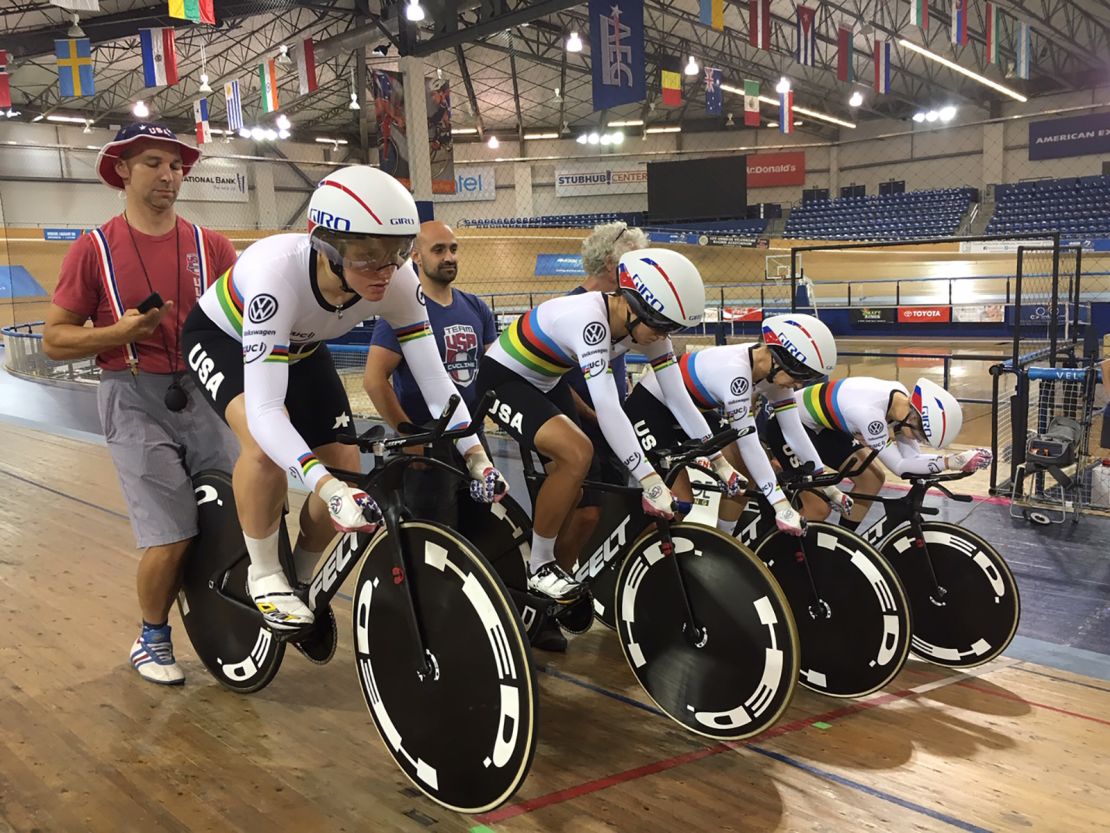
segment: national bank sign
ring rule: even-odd
[[[1028,159],[1032,161],[1063,158],[1085,155],[1110,153],[1110,113],[1098,113],[1086,115],[1029,123]]]

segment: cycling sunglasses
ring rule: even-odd
[[[773,378],[776,372],[780,369],[793,379],[801,383],[809,384],[817,382],[824,378],[823,374],[803,364],[791,355],[780,349],[772,351],[772,356],[777,366],[772,368],[771,378]]]
[[[390,266],[400,267],[410,257],[414,247],[414,238],[406,237],[387,240],[379,239],[359,242],[358,258],[349,257],[345,252],[345,267],[359,272],[374,272]]]

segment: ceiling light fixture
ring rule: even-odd
[[[853,92],[848,103],[851,108],[856,108],[862,105],[863,101],[863,96],[861,92],[857,90],[858,91]]]
[[[380,44],[371,49],[371,53],[378,57],[387,57],[389,49],[389,44]]]
[[[411,22],[418,22],[425,19],[425,12],[420,4],[419,0],[409,0],[405,10],[406,19]]]
[[[66,32],[67,38],[85,38],[86,34],[81,28],[79,24],[80,18],[79,14],[75,13],[72,16],[72,23]]]
[[[282,43],[279,47],[279,53],[276,59],[276,63],[285,65],[293,63],[292,62],[288,55],[288,46]]]
[[[288,131],[291,127],[291,120],[284,114],[280,114],[277,118],[275,122],[277,128],[282,131]]]
[[[950,122],[955,118],[957,111],[956,107],[949,105],[940,109],[939,113],[939,117],[942,122],[946,123]]]
[[[534,140],[559,139],[559,133],[555,132],[545,132],[541,133],[526,133],[523,138],[526,140]]]
[[[1003,94],[1011,97],[1020,102],[1025,102],[1029,99],[1008,87],[1004,86],[941,56],[917,44],[905,39],[899,39],[900,45],[925,57]]]
[[[202,72],[200,76],[200,84],[198,88],[198,92],[203,93],[211,93],[212,89],[209,83],[209,76],[205,73]]]
[[[699,74],[700,68],[694,57],[690,56],[687,64],[684,70],[686,76],[695,76]]]
[[[791,88],[791,81],[785,77],[781,77],[775,88],[776,92],[782,94],[789,92]]]
[[[583,44],[578,32],[573,29],[566,41],[566,51],[573,53],[580,53],[583,49]]]
[[[648,134],[679,133],[683,129],[679,126],[670,126],[666,127],[659,127],[647,128],[644,133]]]
[[[475,128],[455,128],[453,127],[451,131],[452,135],[474,135],[478,133],[478,130]]]
[[[497,150],[500,146],[500,143],[496,136],[491,135],[487,142],[487,146],[491,149]]]
[[[643,119],[631,119],[629,120],[610,121],[607,126],[611,128],[618,127],[637,127],[645,125]]]
[[[139,118],[145,118],[150,115],[150,111],[144,101],[139,100],[132,106],[132,113]]]
[[[315,142],[324,144],[341,145],[347,145],[348,141],[344,139],[340,139],[323,137],[316,137]]]

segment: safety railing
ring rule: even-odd
[[[42,321],[13,325],[0,329],[4,345],[4,368],[10,373],[40,381],[57,384],[96,385],[99,381],[100,372],[93,358],[70,360],[55,360],[48,357],[43,348]]]

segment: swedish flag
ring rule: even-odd
[[[62,98],[92,96],[95,92],[90,40],[86,39],[55,40],[55,52],[59,78],[60,94]]]

